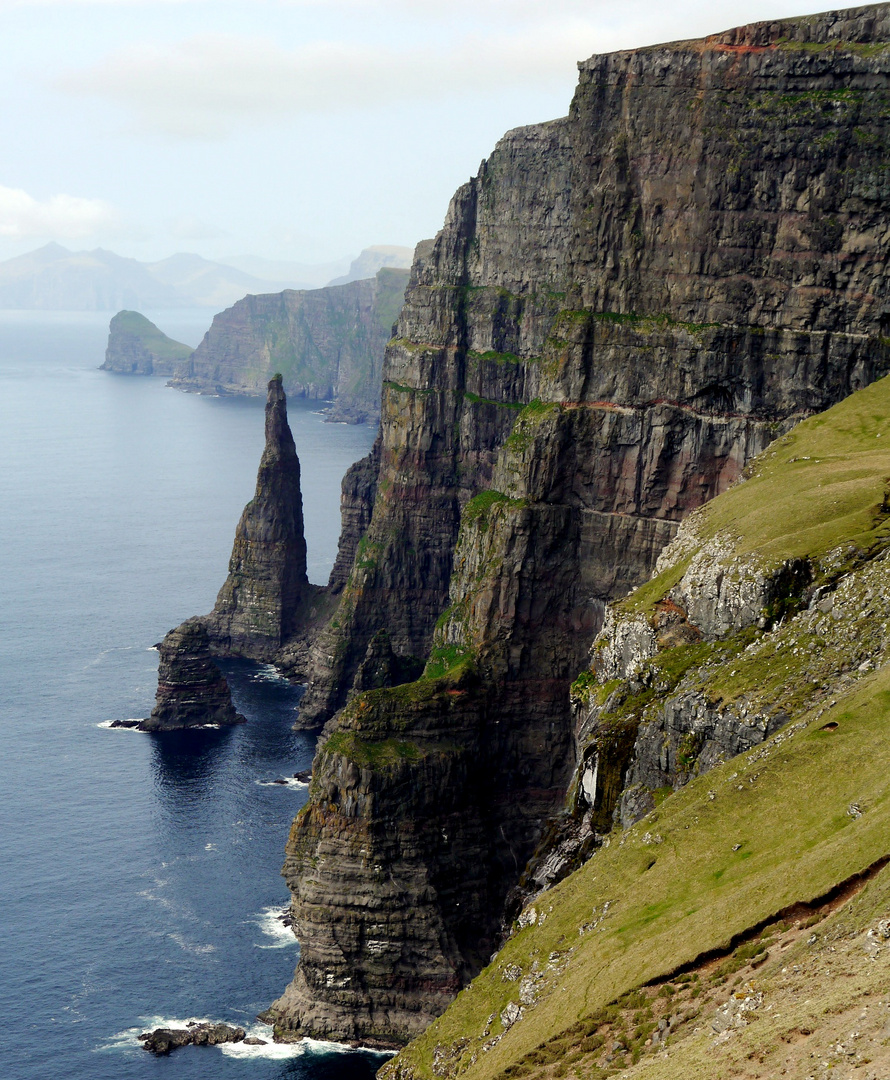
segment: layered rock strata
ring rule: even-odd
[[[188,360],[192,352],[191,347],[168,337],[154,324],[138,312],[124,310],[117,313],[110,321],[105,360],[100,369],[122,374],[167,376],[174,375]]]
[[[887,6],[746,27],[706,39],[593,58],[583,65],[569,117],[507,134],[475,178],[457,192],[431,252],[416,260],[396,334],[386,351],[381,437],[361,483],[377,496],[334,619],[315,645],[313,679],[305,700],[305,723],[329,719],[308,802],[292,829],[285,868],[302,952],[296,980],[270,1011],[279,1033],[401,1043],[421,1028],[480,964],[499,931],[504,901],[566,795],[578,754],[567,690],[602,622],[603,605],[645,578],[686,514],[740,478],[746,461],[800,418],[834,403],[889,368],[885,151],[890,113]],[[350,695],[385,629],[394,656],[430,656],[420,682]]]
[[[215,317],[209,331],[184,367],[174,377],[170,384],[180,389],[199,392],[258,396],[273,373],[282,373],[286,391],[293,396],[334,401],[330,420],[355,423],[377,420],[383,353],[401,304],[409,272],[385,267],[373,278],[322,289],[248,296]]]
[[[211,725],[226,726],[245,722],[245,718],[234,709],[227,680],[211,657],[208,635],[200,619],[190,619],[168,633],[157,646],[160,655],[156,704],[150,716],[138,725],[140,730],[156,732]]]

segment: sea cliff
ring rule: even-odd
[[[415,262],[402,313],[385,357],[381,436],[365,472],[376,474],[374,506],[334,618],[317,641],[302,722],[325,724],[308,805],[293,824],[285,867],[302,954],[295,981],[271,1010],[280,1037],[316,1036],[397,1044],[417,1034],[484,962],[501,934],[508,896],[560,813],[578,761],[569,688],[602,624],[605,604],[645,579],[686,515],[741,478],[746,461],[803,418],[843,398],[890,368],[884,157],[890,114],[887,6],[745,27],[706,39],[592,58],[584,63],[568,118],[508,133],[472,180],[457,192],[432,250]],[[349,695],[370,643],[384,629],[397,656],[427,658],[424,676],[416,683]]]
[[[775,706],[716,707],[670,674],[624,687],[666,641],[690,649],[748,618],[764,630],[804,596],[807,571],[792,555],[735,585],[722,551],[678,531],[688,516],[742,479],[750,459],[805,420],[890,371],[886,152],[890,136],[890,7],[878,6],[743,27],[708,38],[595,57],[583,63],[568,117],[508,133],[451,203],[443,230],[415,258],[401,314],[384,358],[381,427],[373,452],[343,480],[341,553],[324,598],[337,608],[321,630],[304,622],[274,657],[309,683],[299,722],[323,727],[308,802],[291,827],[284,870],[302,956],[294,980],[268,1013],[281,1040],[309,1036],[396,1047],[416,1037],[484,967],[529,898],[587,860],[616,819],[630,825],[673,787],[770,737],[791,714]],[[392,1067],[408,1076],[474,1068],[485,1040],[506,1033],[524,1007],[505,973],[498,991],[510,1012],[489,1014],[465,1059],[454,1030]],[[691,545],[688,565],[671,548],[670,579],[653,614],[608,607],[648,578],[669,542]],[[637,863],[616,871],[616,890],[632,880]],[[615,975],[597,994],[621,993]]]
[[[331,420],[359,423],[378,418],[382,354],[402,302],[408,271],[383,267],[375,277],[321,289],[248,296],[215,317],[211,327],[186,364],[175,375],[170,384],[179,389],[198,392],[260,396],[274,373],[281,373],[287,394],[334,402]]]

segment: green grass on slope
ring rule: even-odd
[[[618,833],[590,861],[534,904],[545,919],[514,933],[495,960],[430,1028],[394,1061],[411,1066],[417,1076],[432,1077],[433,1048],[467,1040],[455,1055],[466,1078],[493,1078],[543,1042],[632,989],[689,963],[705,951],[726,947],[734,937],[794,903],[813,900],[890,852],[890,667],[863,678],[834,708],[804,726],[792,725],[762,745],[695,780],[626,833]],[[488,1051],[481,1046],[502,1031],[499,1015],[510,1001],[518,1002],[521,979],[503,977],[513,964],[526,976],[536,961],[543,975],[538,1002]],[[839,725],[832,733],[821,729],[831,720]],[[862,812],[858,818],[848,811],[854,802]],[[490,1014],[498,1015],[484,1035]]]
[[[134,311],[122,311],[114,317],[115,328],[123,332],[137,337],[143,345],[158,357],[169,360],[183,360],[188,358],[193,351],[191,347],[169,337],[143,315]]]
[[[756,552],[767,564],[804,556],[816,559],[843,543],[866,549],[890,533],[890,516],[880,511],[890,487],[890,376],[862,389],[825,412],[809,418],[774,443],[751,464],[749,478],[698,511],[698,533],[704,541],[722,533],[734,537],[737,555]],[[641,587],[620,606],[625,610],[646,610],[677,583],[687,566],[678,564]]]

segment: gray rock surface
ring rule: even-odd
[[[192,1022],[187,1028],[159,1028],[143,1033],[139,1037],[144,1049],[158,1056],[164,1056],[174,1050],[189,1045],[202,1046],[206,1045],[210,1046],[234,1042],[249,1042],[257,1045],[260,1040],[246,1040],[244,1029],[222,1023]]]
[[[286,413],[286,398],[280,374],[268,383],[265,425],[266,441],[258,472],[255,497],[247,505],[237,526],[227,580],[221,589],[212,612],[203,620],[216,650],[226,655],[241,655],[269,661],[288,638],[296,632],[317,590],[308,583],[300,481],[300,466]]]

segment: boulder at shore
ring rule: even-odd
[[[216,1045],[224,1043],[245,1041],[245,1029],[221,1023],[192,1022],[185,1028],[158,1028],[140,1035],[139,1040],[143,1042],[143,1048],[159,1056],[168,1054],[173,1050],[189,1045]]]

